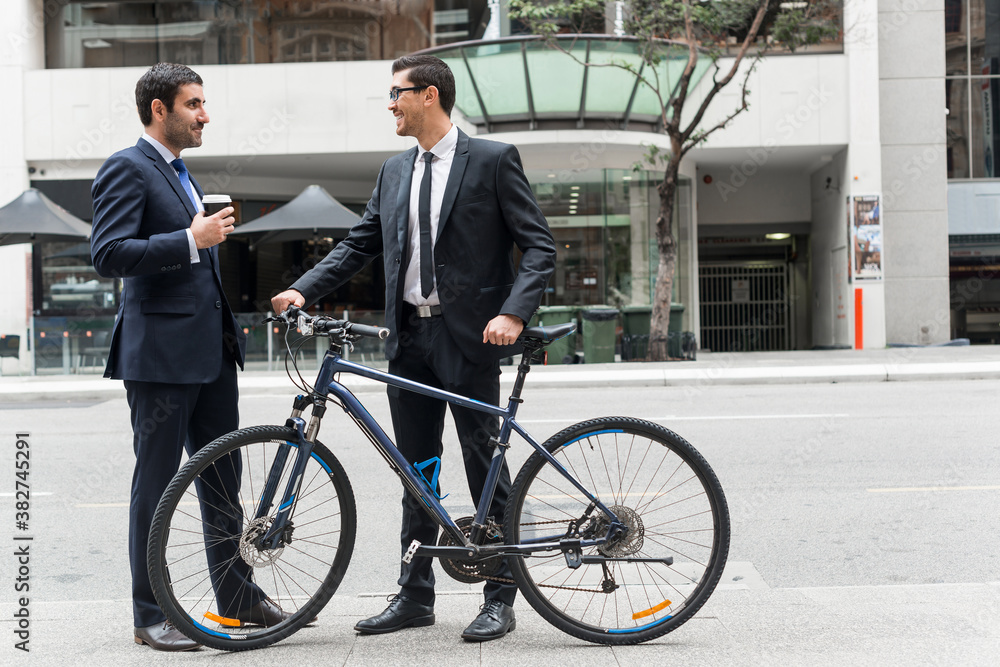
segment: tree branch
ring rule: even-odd
[[[690,139],[690,137],[685,137],[684,141],[687,142],[683,147],[681,151],[682,156],[699,144],[704,142],[708,136],[718,130],[722,129],[738,115],[748,109],[747,96],[748,98],[748,91],[747,87],[749,79],[761,57],[759,54],[747,70],[742,84],[741,93],[741,104],[730,114],[724,119],[711,128],[697,135],[695,139]]]
[[[691,121],[681,134],[682,142],[686,142],[700,123],[709,105],[717,93],[732,80],[751,45],[755,41],[766,14],[768,6],[768,0],[761,0],[756,15],[730,70],[721,80],[716,81],[706,95]]]

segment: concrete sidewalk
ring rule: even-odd
[[[853,350],[727,353],[700,353],[697,361],[612,363],[571,365],[534,366],[526,382],[528,387],[611,386],[692,386],[932,380],[1000,379],[1000,346],[943,346]],[[13,376],[0,377],[0,402],[35,401],[65,396],[68,400],[101,399],[125,395],[122,382],[105,379],[96,374],[83,375]],[[296,391],[284,371],[249,370],[240,374],[240,390],[243,395],[291,394]],[[343,383],[355,392],[384,391],[381,383],[361,378],[342,376]],[[502,382],[509,387],[516,373],[513,366],[503,366]],[[310,381],[315,377],[315,370],[301,372]]]
[[[517,629],[499,641],[476,644],[462,641],[459,634],[479,610],[481,592],[439,594],[435,607],[436,625],[384,635],[359,635],[352,630],[357,620],[382,611],[386,603],[382,595],[357,596],[335,595],[314,625],[269,648],[250,652],[228,653],[205,648],[184,654],[160,653],[133,644],[128,600],[32,602],[31,654],[12,650],[13,639],[0,649],[4,664],[67,665],[281,665],[415,666],[432,664],[438,667],[564,665],[604,667],[610,665],[758,666],[763,665],[829,666],[994,665],[1000,646],[1000,587],[996,584],[946,584],[795,588],[748,587],[725,576],[714,594],[693,619],[665,637],[635,646],[608,647],[577,640],[546,622],[522,599],[516,600]],[[12,604],[0,604],[0,612],[7,621],[0,624],[10,638]]]

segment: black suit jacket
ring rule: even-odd
[[[488,321],[500,314],[512,314],[527,322],[538,306],[548,280],[555,267],[555,247],[548,225],[534,198],[514,146],[471,137],[459,130],[456,151],[442,202],[434,254],[437,287],[446,326],[463,353],[472,361],[510,356],[516,348],[482,343],[482,335]],[[392,332],[386,342],[386,356],[392,360],[400,354],[398,333],[402,320],[403,277],[408,257],[408,223],[412,173],[419,146],[385,161],[364,215],[346,238],[314,268],[293,284],[309,305],[346,282],[381,253],[384,259],[386,282],[386,325]],[[513,258],[514,244],[524,253],[516,273]]]
[[[105,377],[136,381],[187,384],[211,382],[219,376],[224,353],[230,355],[242,368],[247,340],[235,319],[222,290],[216,247],[199,250],[200,262],[191,264],[187,231],[196,212],[175,171],[146,140],[140,139],[136,145],[112,155],[99,170],[92,188],[94,215],[91,244],[93,264],[100,276],[124,278],[124,287],[115,323]],[[203,193],[192,178],[198,196]]]

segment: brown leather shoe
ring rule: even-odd
[[[165,651],[188,651],[200,648],[199,644],[185,636],[168,621],[147,627],[134,629],[134,640],[136,644],[147,645],[156,650]]]
[[[275,626],[293,615],[291,612],[287,612],[281,609],[278,605],[268,598],[266,598],[261,602],[252,608],[239,612],[235,618],[245,624],[260,625],[260,626],[269,627]],[[314,619],[309,622],[311,623],[316,620]]]

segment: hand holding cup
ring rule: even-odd
[[[208,248],[225,241],[229,233],[233,231],[236,221],[232,215],[235,210],[228,195],[210,194],[204,196],[202,200],[205,211],[196,215],[192,222],[191,228],[198,248]]]

